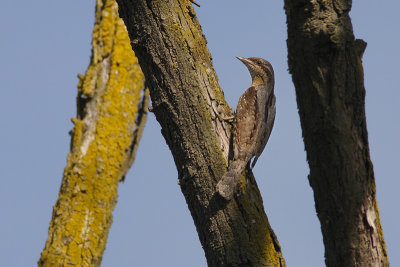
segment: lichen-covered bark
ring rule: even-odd
[[[177,169],[179,182],[195,223],[200,240],[204,249],[209,266],[285,266],[278,242],[269,224],[263,208],[262,199],[250,170],[241,178],[239,192],[233,201],[226,202],[216,194],[215,185],[225,172],[229,148],[230,126],[220,119],[221,115],[228,115],[229,109],[218,84],[217,77],[212,65],[211,56],[206,46],[206,42],[192,6],[189,0],[155,0],[151,1],[141,0],[118,0],[120,15],[124,20],[130,36],[133,49],[138,57],[150,89],[154,113],[162,128],[162,133],[166,140],[173,155]]]
[[[309,180],[314,192],[317,211],[321,224],[325,247],[326,266],[389,266],[377,205],[373,168],[370,158],[365,114],[363,72],[361,57],[366,45],[362,40],[355,40],[349,15],[351,0],[324,0],[318,1],[300,0],[285,0],[288,29],[288,38],[289,66],[296,89],[297,100],[307,156],[310,168]]]
[[[85,75],[80,75],[80,81],[78,86],[77,109],[77,117],[72,119],[74,126],[72,133],[71,150],[68,157],[58,198],[53,210],[53,214],[45,247],[38,262],[38,266],[99,266],[101,261],[112,219],[112,212],[116,203],[118,183],[125,175],[132,163],[145,118],[148,102],[148,92],[143,94],[143,104],[140,110],[141,93],[144,86],[144,78],[135,56],[131,49],[128,35],[123,21],[119,18],[117,5],[114,0],[98,0],[96,7],[96,17],[92,44],[93,48],[91,62]]]

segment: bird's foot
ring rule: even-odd
[[[232,123],[234,120],[235,116],[233,115],[229,116],[219,115],[219,118],[222,120]]]
[[[222,113],[219,113],[217,114],[220,119],[224,121],[226,121],[230,123],[232,123],[234,121],[235,115],[226,116],[226,115],[221,112]],[[233,108],[231,110],[232,115],[233,114],[235,114],[235,112]]]

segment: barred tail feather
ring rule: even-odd
[[[224,198],[227,200],[231,200],[233,196],[238,180],[241,174],[245,168],[247,163],[240,160],[236,160],[238,161],[233,161],[228,168],[227,172],[226,172],[218,183],[216,187],[217,192]]]

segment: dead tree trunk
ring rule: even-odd
[[[370,158],[365,114],[363,72],[361,58],[366,44],[360,40],[355,40],[349,15],[352,1],[346,0],[301,1],[295,0],[285,0],[288,29],[288,51],[289,67],[295,85],[298,105],[307,157],[310,168],[309,182],[314,191],[316,207],[322,230],[325,247],[326,266],[389,266],[376,199],[373,168]]]
[[[225,172],[229,145],[230,125],[220,120],[219,116],[229,112],[228,106],[220,89],[202,31],[189,0],[134,0],[118,0],[120,15],[124,20],[130,36],[132,46],[138,58],[149,86],[155,115],[162,128],[162,133],[166,140],[173,155],[177,169],[179,182],[196,226],[209,266],[285,266],[278,242],[269,224],[263,208],[262,200],[254,179],[250,171],[240,180],[240,193],[231,202],[226,202],[216,194],[215,185]]]
[[[118,184],[125,175],[132,163],[145,121],[149,99],[148,91],[143,94],[142,108],[140,109],[141,96],[144,86],[144,76],[131,49],[128,35],[124,23],[118,16],[117,5],[114,0],[98,0],[96,7],[96,16],[92,42],[93,48],[91,62],[85,75],[80,75],[80,81],[78,86],[77,109],[77,117],[72,119],[74,126],[71,136],[71,147],[64,173],[58,199],[53,209],[53,214],[45,247],[38,262],[38,266],[100,266],[112,220],[112,212],[116,204]]]

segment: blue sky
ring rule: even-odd
[[[0,253],[2,266],[34,266],[44,246],[53,205],[56,201],[70,142],[68,131],[72,128],[71,117],[75,116],[77,73],[84,73],[89,63],[91,34],[94,20],[94,1],[26,1],[3,0],[0,12],[0,53],[1,57],[0,74],[1,93],[0,102],[1,141],[0,160],[0,211],[2,215],[0,222]],[[267,1],[255,0],[250,2],[221,0],[215,1],[199,0],[201,7],[195,9],[206,36],[220,83],[231,106],[235,107],[239,97],[250,84],[250,77],[246,68],[234,56],[258,56],[268,59],[274,67],[276,77],[277,113],[274,129],[267,147],[254,170],[264,201],[266,212],[279,240],[288,266],[313,267],[323,266],[324,252],[319,222],[316,216],[312,191],[307,180],[308,170],[295,99],[295,92],[287,68],[286,28],[283,1]],[[102,266],[206,266],[204,255],[192,220],[177,182],[177,174],[172,157],[162,136],[154,115],[150,114],[136,160],[124,183],[120,185],[118,202]],[[398,205],[399,201],[400,176],[398,171],[400,143],[400,124],[399,116],[400,93],[398,84],[400,35],[398,34],[400,1],[390,0],[383,2],[355,0],[351,14],[355,35],[369,43],[364,57],[366,96],[366,108],[371,156],[375,171],[378,201],[391,266],[400,266],[400,238]]]

